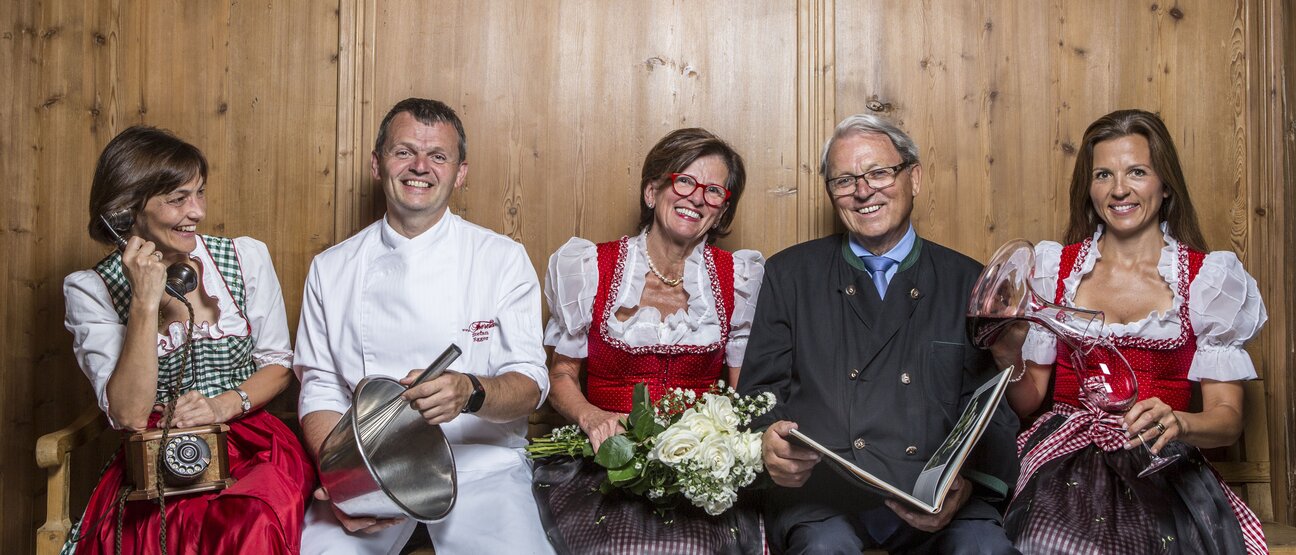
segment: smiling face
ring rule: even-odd
[[[653,233],[659,233],[672,242],[692,245],[703,239],[711,228],[717,223],[728,207],[727,203],[715,208],[707,204],[704,199],[704,187],[697,187],[687,198],[676,194],[668,176],[652,182],[643,192],[645,202],[653,208],[654,216]],[[680,172],[695,177],[699,184],[712,184],[724,186],[729,178],[729,170],[720,155],[708,155],[699,158]]]
[[[205,184],[200,177],[196,177],[170,192],[150,197],[136,218],[131,233],[156,244],[157,248],[166,258],[189,253],[196,249],[197,226],[205,217],[206,202],[205,193]]]
[[[388,217],[395,229],[408,236],[416,235],[432,227],[446,211],[451,193],[462,186],[467,172],[467,163],[462,160],[459,152],[457,132],[451,124],[440,122],[429,125],[421,122],[408,112],[400,112],[389,123],[387,140],[382,152],[374,152],[371,157],[371,170],[373,178],[381,182],[385,193]]]
[[[854,193],[834,197],[833,202],[838,216],[854,238],[870,252],[879,255],[894,247],[908,230],[915,197],[919,192],[921,181],[921,165],[916,164],[896,174],[894,185],[876,191],[859,179]],[[827,156],[827,179],[845,175],[860,175],[876,169],[894,166],[903,162],[902,156],[886,135],[879,133],[865,133],[839,137],[833,144]]]
[[[1160,212],[1162,204],[1168,193],[1161,180],[1152,168],[1149,144],[1144,135],[1132,134],[1096,143],[1093,149],[1093,161],[1089,193],[1092,206],[1106,226],[1106,232],[1128,237],[1144,233],[1159,233]]]

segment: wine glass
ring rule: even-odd
[[[1071,338],[1086,347],[1072,352],[1073,367],[1077,373],[1080,392],[1090,404],[1099,409],[1112,414],[1125,414],[1138,400],[1137,378],[1127,360],[1111,342],[1105,339],[1091,337],[1077,338]],[[1138,477],[1146,477],[1173,463],[1180,458],[1179,454],[1160,456],[1153,452],[1139,431],[1142,448],[1150,459],[1148,465],[1139,473]]]

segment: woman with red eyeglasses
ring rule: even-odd
[[[711,244],[728,233],[745,184],[743,159],[729,144],[702,128],[671,131],[650,150],[643,164],[638,235],[596,245],[585,239],[573,238],[550,257],[544,291],[552,314],[545,330],[545,343],[554,347],[549,400],[558,413],[580,426],[596,449],[605,439],[624,431],[619,422],[631,409],[634,385],[646,383],[652,400],[677,387],[702,393],[719,380],[734,386],[743,359],[765,259],[752,249],[729,253]],[[764,539],[757,513],[738,506],[715,518],[691,506],[683,506],[670,522],[658,516],[645,500],[597,492],[606,472],[591,461],[581,459],[540,465],[536,468],[537,494],[553,545],[561,553],[637,553],[652,552],[761,553]]]

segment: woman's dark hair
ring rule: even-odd
[[[149,126],[132,126],[121,132],[106,145],[98,160],[90,192],[88,232],[91,238],[102,243],[114,244],[100,221],[100,215],[126,209],[137,216],[149,198],[171,192],[198,177],[203,183],[207,179],[208,163],[198,148],[180,139],[168,131]]]
[[[1141,135],[1148,141],[1152,168],[1159,178],[1168,195],[1162,202],[1159,217],[1167,223],[1169,234],[1181,243],[1196,250],[1206,252],[1207,248],[1187,188],[1175,146],[1165,125],[1156,114],[1141,110],[1119,110],[1106,115],[1093,122],[1086,130],[1077,156],[1070,187],[1070,221],[1064,238],[1067,244],[1080,242],[1092,236],[1101,220],[1089,197],[1092,180],[1094,146],[1098,143],[1131,135]]]
[[[669,185],[668,173],[679,173],[700,158],[712,155],[720,156],[727,168],[730,175],[724,184],[731,194],[725,203],[727,207],[714,228],[707,232],[707,243],[713,243],[716,239],[728,235],[745,185],[745,167],[741,156],[726,142],[707,130],[700,128],[686,128],[672,131],[660,140],[647,154],[643,163],[639,195],[640,213],[638,230],[650,229],[654,220],[654,212],[643,199],[643,191],[650,187],[660,187]]]

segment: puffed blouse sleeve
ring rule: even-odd
[[[65,327],[73,336],[73,351],[80,367],[89,380],[100,408],[106,415],[110,414],[106,390],[108,381],[114,370],[124,342],[125,327],[115,309],[106,285],[96,272],[89,270],[82,270],[69,275],[64,281],[63,289],[65,298]],[[114,428],[119,428],[110,418],[109,423]]]
[[[1235,253],[1218,250],[1207,255],[1199,272],[1189,287],[1189,318],[1196,335],[1197,349],[1187,378],[1196,381],[1204,379],[1224,381],[1247,380],[1258,377],[1252,360],[1243,348],[1244,344],[1257,334],[1267,320],[1267,313],[1256,282],[1245,270]]]
[[[765,258],[756,250],[740,250],[733,253],[734,277],[734,310],[730,320],[730,335],[726,350],[726,364],[731,367],[741,367],[750,334],[758,296],[764,275]]]
[[[1062,244],[1050,241],[1043,241],[1035,246],[1035,267],[1031,285],[1035,292],[1046,299],[1052,301],[1055,295],[1060,266]],[[1032,323],[1022,348],[1023,359],[1042,365],[1054,364],[1056,357],[1056,337],[1040,325]]]
[[[549,258],[544,286],[544,295],[550,310],[550,317],[546,325],[544,341],[545,345],[553,346],[556,353],[573,358],[583,359],[588,357],[588,333],[593,317],[593,303],[598,287],[597,246],[593,243],[584,239],[573,237]]]
[[[277,365],[292,369],[292,351],[282,290],[267,247],[263,242],[250,237],[239,237],[234,240],[246,286],[247,307],[246,314],[255,346],[252,355],[258,369],[271,365]]]

